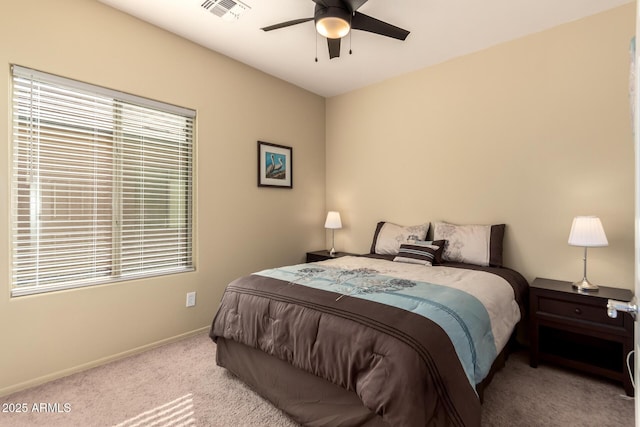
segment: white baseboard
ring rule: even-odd
[[[0,389],[0,397],[2,397],[64,377],[83,371],[128,357],[174,342],[202,333],[209,330],[211,326],[207,326],[198,329],[142,346],[83,364],[42,376],[23,382]]]

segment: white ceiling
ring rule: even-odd
[[[350,44],[354,54],[349,55],[349,35],[342,40],[341,57],[330,60],[325,39],[316,34],[313,21],[264,33],[260,28],[285,21],[313,16],[315,3],[310,0],[241,0],[251,8],[239,20],[227,22],[202,7],[204,0],[98,0],[101,2],[232,58],[322,96],[330,97],[500,43],[546,29],[628,3],[632,0],[370,0],[360,8],[360,12],[411,31],[405,42],[357,30],[352,31]]]

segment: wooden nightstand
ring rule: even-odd
[[[584,293],[576,291],[570,282],[536,278],[530,286],[530,366],[536,368],[540,360],[558,364],[622,382],[626,395],[633,396],[634,390],[627,369],[627,356],[633,348],[634,320],[628,313],[619,313],[616,319],[608,317],[606,307],[608,299],[630,301],[633,293],[629,290],[600,286],[597,292]],[[633,357],[630,362],[633,368]]]
[[[334,258],[346,256],[357,256],[357,254],[342,252],[336,252],[334,257],[330,257],[329,250],[319,250],[321,251],[307,252],[306,257],[306,262],[313,262],[322,261]]]

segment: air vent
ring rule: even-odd
[[[205,9],[217,16],[225,20],[231,21],[239,19],[242,14],[248,10],[250,10],[250,7],[238,0],[206,0],[200,5]]]

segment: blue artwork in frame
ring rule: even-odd
[[[292,188],[292,147],[258,141],[258,186],[263,187],[273,187]]]

